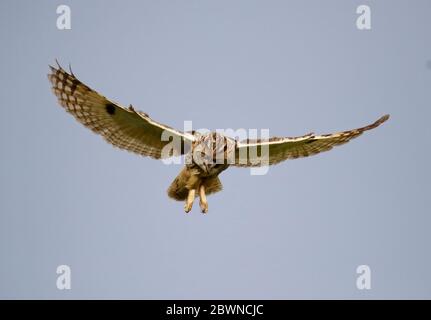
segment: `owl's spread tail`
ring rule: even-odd
[[[172,183],[168,189],[168,196],[178,201],[182,201],[186,199],[188,194],[188,191],[184,184],[182,187],[178,182],[179,182],[177,177]]]
[[[205,189],[205,191],[207,195],[211,194],[216,193],[222,190],[223,187],[221,182],[219,178],[217,177],[213,177],[215,178],[208,179],[204,181]]]
[[[174,180],[169,187],[167,192],[169,197],[174,199],[178,201],[182,201],[186,200],[190,189],[193,188],[197,188],[202,182],[205,186],[205,191],[207,195],[218,192],[222,190],[222,183],[218,177],[207,178],[200,181],[200,182],[195,179],[191,179],[189,172],[187,170],[183,170]]]

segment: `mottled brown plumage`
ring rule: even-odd
[[[253,167],[270,165],[279,163],[285,160],[310,156],[331,149],[335,146],[344,144],[366,131],[377,127],[388,119],[390,115],[385,115],[372,124],[361,128],[330,134],[316,135],[312,133],[298,137],[273,137],[266,140],[259,139],[239,141],[215,132],[204,134],[196,132],[182,132],[152,120],[146,113],[137,111],[131,106],[127,108],[104,97],[77,79],[71,71],[67,72],[58,65],[58,67],[50,67],[51,71],[48,77],[52,85],[52,89],[62,107],[86,127],[99,134],[107,141],[116,147],[145,156],[160,159],[185,154],[186,164],[180,173],[173,181],[168,190],[168,196],[176,200],[185,201],[184,209],[187,213],[191,210],[195,197],[200,197],[200,206],[203,213],[208,212],[208,204],[206,195],[222,191],[222,184],[217,176],[230,166],[245,167]]]

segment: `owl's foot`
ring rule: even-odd
[[[208,212],[208,203],[206,197],[205,190],[205,186],[202,184],[199,189],[200,202],[199,202],[201,210],[201,212],[205,214],[206,213]]]
[[[195,189],[190,189],[192,190],[189,190],[188,196],[185,203],[184,207],[184,211],[187,213],[191,211],[195,197]]]
[[[202,213],[206,214],[208,211],[208,202],[204,202],[200,201],[199,203],[201,210]]]
[[[184,206],[184,209],[185,213],[189,213],[191,211],[193,203],[190,204],[186,202]]]

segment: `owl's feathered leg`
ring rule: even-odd
[[[188,192],[188,194],[184,207],[185,212],[188,213],[192,208],[195,197],[196,190],[194,189],[190,189]]]
[[[202,214],[203,213],[207,213],[208,211],[208,203],[206,197],[205,188],[204,184],[201,184],[199,188],[200,206]]]

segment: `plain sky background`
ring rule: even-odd
[[[430,185],[431,1],[303,1],[224,0],[212,1],[8,1],[0,1],[1,116],[0,121],[1,166],[0,173],[0,298],[276,298],[431,298],[431,213],[429,209]],[[225,191],[209,197],[209,215],[201,215],[197,203],[189,216],[183,212],[183,203],[170,200],[165,191],[181,168],[116,149],[72,119],[57,103],[45,74],[56,57],[65,67],[70,62],[77,77],[111,99],[146,112],[156,120],[181,129],[185,120],[192,120],[195,128],[269,128],[272,135],[301,135],[311,131],[326,133],[363,126],[390,112],[392,118],[381,127],[333,151],[305,159],[289,161],[271,168],[266,176],[251,176],[248,169],[231,168],[221,175]],[[56,28],[56,7],[61,4],[71,5],[73,30],[61,31]],[[56,268],[63,263],[72,268],[72,290],[63,292],[56,288]],[[372,31],[359,31],[356,27],[356,8],[363,3],[371,6]],[[372,290],[362,291],[356,289],[357,265],[368,264],[372,272]]]

